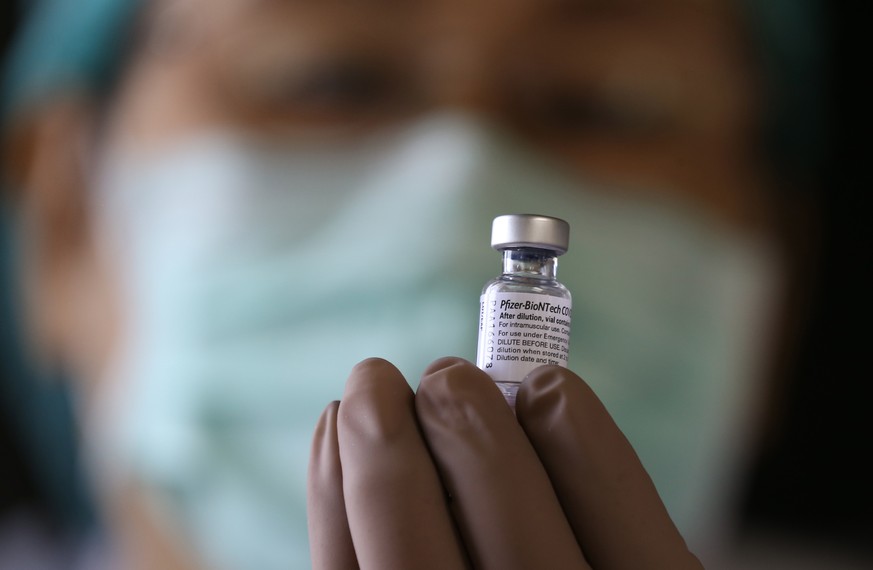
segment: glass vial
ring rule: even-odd
[[[557,257],[568,250],[569,224],[561,219],[538,215],[521,214],[499,216],[493,220],[491,246],[503,254],[503,273],[485,284],[480,299],[480,317],[477,366],[490,375],[514,410],[517,390],[527,374],[537,367],[547,364],[566,366],[568,361],[571,309],[571,295],[568,289],[556,279]]]

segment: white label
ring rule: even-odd
[[[539,294],[505,293],[485,293],[480,299],[480,323],[477,366],[487,372],[494,381],[520,383],[529,372],[542,365],[549,364],[567,367],[569,348],[571,305],[568,299]]]

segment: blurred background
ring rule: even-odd
[[[46,257],[30,242],[75,241],[77,210],[48,220],[53,227],[68,225],[60,237],[51,237],[41,228],[39,203],[57,200],[56,208],[65,209],[65,201],[45,193],[33,200],[30,185],[41,185],[31,170],[57,164],[71,157],[54,147],[77,148],[83,144],[63,130],[71,115],[62,109],[44,124],[41,119],[44,109],[50,108],[55,99],[73,102],[74,109],[84,94],[108,109],[87,136],[105,137],[121,154],[120,164],[133,152],[149,153],[165,146],[166,137],[184,139],[176,132],[207,132],[215,127],[262,131],[289,125],[296,140],[318,139],[350,126],[356,133],[399,128],[445,107],[462,107],[466,113],[485,116],[502,127],[510,123],[513,138],[531,142],[538,151],[569,165],[569,179],[579,170],[604,187],[635,188],[648,185],[667,189],[663,203],[693,204],[693,211],[709,212],[712,227],[729,227],[731,234],[765,235],[779,261],[772,264],[780,276],[767,282],[780,292],[759,305],[772,311],[772,336],[756,335],[768,356],[749,359],[762,362],[753,391],[710,396],[722,402],[737,400],[736,408],[723,404],[732,419],[712,428],[712,445],[722,446],[738,458],[727,467],[739,470],[722,497],[724,516],[712,525],[712,535],[691,541],[713,550],[702,557],[713,568],[739,568],[848,569],[873,567],[873,473],[868,458],[873,431],[865,397],[868,376],[861,356],[866,353],[867,298],[871,289],[864,267],[870,266],[865,214],[860,198],[870,180],[868,169],[862,169],[857,144],[866,107],[853,98],[858,70],[842,63],[860,51],[860,35],[848,32],[851,24],[861,18],[860,10],[825,2],[743,4],[704,11],[706,21],[742,22],[741,32],[731,32],[743,39],[740,59],[757,62],[747,74],[704,77],[701,81],[726,82],[722,93],[737,90],[735,110],[729,95],[712,103],[712,109],[728,108],[723,117],[704,108],[700,139],[684,134],[682,118],[656,138],[648,139],[667,119],[645,104],[623,115],[612,107],[605,112],[596,101],[585,106],[562,95],[542,102],[541,85],[533,81],[518,90],[518,106],[508,110],[477,94],[440,94],[439,103],[395,102],[386,120],[382,112],[360,118],[356,105],[371,104],[382,84],[358,71],[334,71],[301,88],[279,84],[288,78],[258,83],[270,70],[270,41],[260,41],[261,50],[252,50],[245,72],[229,78],[235,84],[222,107],[194,113],[190,108],[177,111],[160,96],[178,98],[189,96],[198,102],[196,90],[170,91],[142,104],[128,92],[159,90],[179,72],[207,83],[213,79],[198,66],[198,54],[173,61],[181,70],[151,69],[155,62],[140,60],[136,50],[144,49],[151,58],[165,50],[197,53],[195,32],[177,29],[172,3],[163,3],[137,27],[116,22],[116,33],[129,36],[103,46],[113,53],[100,59],[100,81],[83,71],[79,80],[53,83],[49,72],[39,77],[39,61],[21,53],[34,50],[34,42],[53,42],[52,37],[21,34],[38,10],[38,2],[6,2],[1,7],[0,59],[9,70],[5,75],[3,128],[6,141],[0,223],[0,445],[0,569],[81,569],[150,566],[136,537],[170,534],[185,528],[183,553],[168,556],[177,567],[234,567],[236,553],[211,547],[233,526],[208,528],[209,511],[195,505],[209,500],[207,492],[201,497],[179,480],[190,477],[195,487],[222,486],[209,476],[211,466],[242,462],[229,452],[221,460],[205,459],[180,475],[173,457],[196,455],[201,448],[190,445],[164,452],[189,435],[187,431],[160,433],[154,426],[171,417],[168,413],[134,427],[134,451],[115,451],[124,444],[87,434],[112,426],[113,414],[103,409],[116,397],[100,397],[101,389],[81,380],[96,368],[90,359],[79,359],[77,349],[58,348],[44,339],[65,337],[46,324],[39,310],[27,309],[28,304],[47,305],[41,288],[35,284],[55,273],[27,273],[42,263],[56,269],[59,257]],[[695,475],[721,480],[704,467],[683,470],[677,463],[674,476],[670,466],[658,467],[658,457],[672,457],[668,443],[646,440],[644,425],[635,428],[633,414],[641,405],[634,400],[633,382],[612,394],[609,381],[600,389],[595,378],[601,367],[609,369],[610,361],[574,348],[579,355],[575,368],[592,383],[637,448],[669,505],[675,503],[680,529],[703,518],[679,499],[671,498],[671,485],[695,487],[682,478]],[[114,498],[128,471],[137,473],[136,484],[148,489],[150,485],[185,507],[176,512],[163,506],[145,508],[146,515],[138,516],[138,507]],[[616,2],[625,12],[647,16],[613,37],[622,46],[651,34],[644,23],[661,8],[633,2]],[[206,419],[198,418],[210,434],[220,432],[237,419],[237,410],[210,392]],[[460,162],[484,148],[490,153],[504,153],[499,144],[483,143],[476,137],[456,139],[474,146],[453,145],[445,154],[456,152]],[[739,176],[724,188],[712,180],[726,180],[720,165],[708,169],[710,154],[732,155],[725,166],[735,174],[737,163],[755,174]],[[463,46],[468,32],[473,39],[488,36],[500,18],[483,2],[482,31],[455,32],[459,40],[449,46]],[[597,134],[582,143],[568,143],[565,134],[555,135],[555,122],[563,129],[572,121]],[[105,20],[122,21],[116,1],[83,2],[83,10],[109,14]],[[316,394],[303,418],[308,422],[330,398],[338,397],[336,384]],[[222,273],[222,285],[256,295],[265,289],[235,282],[238,268]],[[275,112],[275,90],[297,89],[288,99],[296,106],[289,115]],[[696,15],[683,13],[685,3],[663,2],[666,15],[677,14],[678,30],[687,15],[690,28],[697,25]],[[562,48],[548,78],[577,63],[571,48]],[[582,290],[574,323],[581,322],[580,313],[592,321],[603,316],[584,307],[587,290],[581,281],[572,291]],[[117,71],[106,71],[125,57],[142,77],[116,79]],[[634,92],[635,79],[645,76],[646,69],[631,67],[629,89],[622,97],[647,100],[647,91]],[[530,69],[544,67],[543,60],[520,58],[521,63],[506,76],[530,75]],[[174,128],[151,132],[149,112],[157,109]],[[373,43],[388,42],[383,26],[397,25],[393,19],[377,17]],[[470,177],[500,185],[504,180],[479,164]],[[596,18],[609,18],[613,2],[578,3],[591,7]],[[280,555],[252,567],[280,567],[283,559],[296,568],[298,558]],[[232,46],[224,62],[230,69],[249,52]],[[237,480],[221,490],[222,500],[246,502],[247,494],[229,492]],[[246,445],[257,447],[276,434],[256,431]],[[676,156],[658,155],[646,149],[655,140],[654,146],[677,148]],[[680,65],[694,66],[668,50],[663,57],[664,69],[671,69],[672,56]],[[359,149],[345,155],[350,163],[370,161],[368,153]],[[597,48],[579,57],[592,69],[598,69]],[[495,259],[471,280],[480,283],[498,267]],[[680,42],[677,54],[695,50],[696,33],[689,33],[686,47]],[[306,449],[306,441],[294,441],[266,450]],[[233,519],[238,511],[253,516],[249,506],[236,506],[220,513]],[[721,24],[711,27],[701,26],[703,36],[714,37],[725,32]],[[217,336],[227,343],[229,322],[219,319]],[[395,144],[402,149],[416,148],[419,134]],[[394,14],[398,8],[376,2],[370,10]],[[327,102],[303,100],[319,90],[327,90]],[[51,151],[40,146],[48,131],[66,136],[45,144]],[[276,483],[267,476],[252,476],[259,486],[267,488]],[[643,204],[662,204],[659,194],[641,196]],[[121,307],[132,312],[133,296],[121,295]],[[590,338],[573,338],[581,347],[594,345],[597,334]],[[319,161],[321,146],[312,159],[302,151],[302,165]],[[451,170],[453,161],[431,167],[436,174]],[[63,69],[62,57],[53,52],[54,63],[45,69]],[[70,41],[88,43],[87,32],[78,31]],[[423,355],[404,363],[412,370],[428,357]],[[452,136],[460,130],[452,123],[438,127]],[[172,147],[178,156],[204,156],[192,151]],[[514,149],[494,164],[513,164]],[[56,178],[68,184],[70,175],[59,166]],[[396,142],[377,140],[372,146],[391,149]],[[46,311],[64,312],[63,304],[73,301],[61,300]],[[560,207],[561,185],[555,182],[554,203]],[[347,184],[368,169],[347,172]],[[175,550],[160,537],[142,544],[157,544]],[[134,204],[134,210],[149,211],[148,200]],[[710,461],[702,450],[689,463]],[[424,81],[415,91],[440,90]],[[424,145],[424,154],[438,152],[444,147]],[[244,394],[231,380],[227,394]],[[432,56],[452,60],[451,48]],[[395,163],[379,157],[377,171]],[[87,426],[90,414],[101,417],[94,428]],[[746,130],[739,134],[733,132],[749,122],[758,126]],[[722,58],[696,62],[705,69]],[[652,99],[671,96],[669,90],[651,94]],[[406,165],[419,159],[405,149]],[[599,306],[597,292],[591,289],[591,306]],[[454,345],[437,344],[437,350],[456,351]],[[223,112],[231,119],[212,120],[214,112]],[[140,250],[131,245],[129,259],[137,259]],[[63,274],[61,287],[79,273]],[[636,227],[638,218],[630,218],[623,228]],[[745,434],[721,438],[721,430]],[[331,139],[324,144],[332,149],[343,144]],[[701,501],[710,501],[709,491],[700,490]],[[744,410],[740,419],[735,412],[747,404],[755,410]],[[262,264],[245,265],[254,272],[262,271]],[[441,291],[432,294],[439,312]],[[241,416],[264,407],[254,403]],[[247,98],[267,98],[256,107]],[[360,350],[380,350],[375,341]],[[299,526],[277,524],[277,528],[301,530]],[[214,210],[215,219],[228,215],[225,210]],[[155,38],[140,28],[156,27]],[[533,118],[551,124],[547,127],[532,124]],[[594,198],[589,205],[595,211],[601,198]],[[31,298],[20,290],[40,290]],[[479,258],[463,262],[478,268]],[[354,101],[347,101],[349,85],[354,93]],[[295,412],[267,409],[263,414]],[[301,482],[288,475],[289,487]],[[160,402],[176,402],[164,393]],[[86,173],[98,167],[87,161]],[[209,30],[201,41],[209,47]],[[129,467],[105,466],[116,461]],[[684,429],[697,429],[691,419]],[[696,122],[687,131],[698,134]],[[327,189],[318,183],[312,193]],[[711,97],[703,92],[694,102]],[[530,106],[538,110],[521,117]],[[637,203],[632,190],[627,201]],[[474,346],[465,339],[457,346]],[[463,85],[463,72],[454,77]],[[487,246],[486,237],[474,246]],[[135,227],[135,217],[124,221]],[[144,278],[156,288],[163,285]],[[139,465],[152,462],[139,473]],[[245,78],[251,77],[251,94]],[[592,215],[592,225],[602,218]],[[768,188],[758,194],[757,185]],[[71,60],[80,55],[70,50]],[[116,181],[111,171],[105,178]],[[236,203],[237,212],[247,210]],[[410,211],[423,206],[415,202]],[[299,503],[287,508],[300,510]],[[343,228],[341,219],[333,227]],[[40,262],[27,263],[32,256]],[[280,468],[267,462],[270,470]],[[730,145],[735,136],[737,149]],[[393,338],[386,332],[385,343]],[[69,91],[70,98],[58,96]],[[122,104],[106,102],[114,98]],[[696,405],[692,397],[686,405]],[[643,338],[641,345],[653,342]]]

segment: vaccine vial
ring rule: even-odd
[[[560,219],[541,215],[516,214],[499,216],[493,220],[491,246],[503,254],[502,274],[485,284],[480,300],[480,316],[477,366],[489,374],[514,410],[518,387],[528,373],[539,366],[549,364],[567,366],[568,359],[571,313],[571,295],[568,289],[556,279],[557,257],[568,251],[569,223]]]

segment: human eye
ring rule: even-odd
[[[350,55],[340,55],[321,58],[259,70],[258,75],[250,80],[245,88],[247,103],[276,114],[311,121],[343,121],[389,117],[403,112],[410,104],[414,96],[414,90],[408,77],[392,62],[373,57],[365,57]]]
[[[525,117],[529,126],[544,135],[568,142],[601,138],[634,140],[651,139],[668,135],[676,126],[677,120],[671,105],[661,97],[643,90],[607,90],[594,85],[567,85],[558,83],[540,88],[519,101],[520,114]]]

